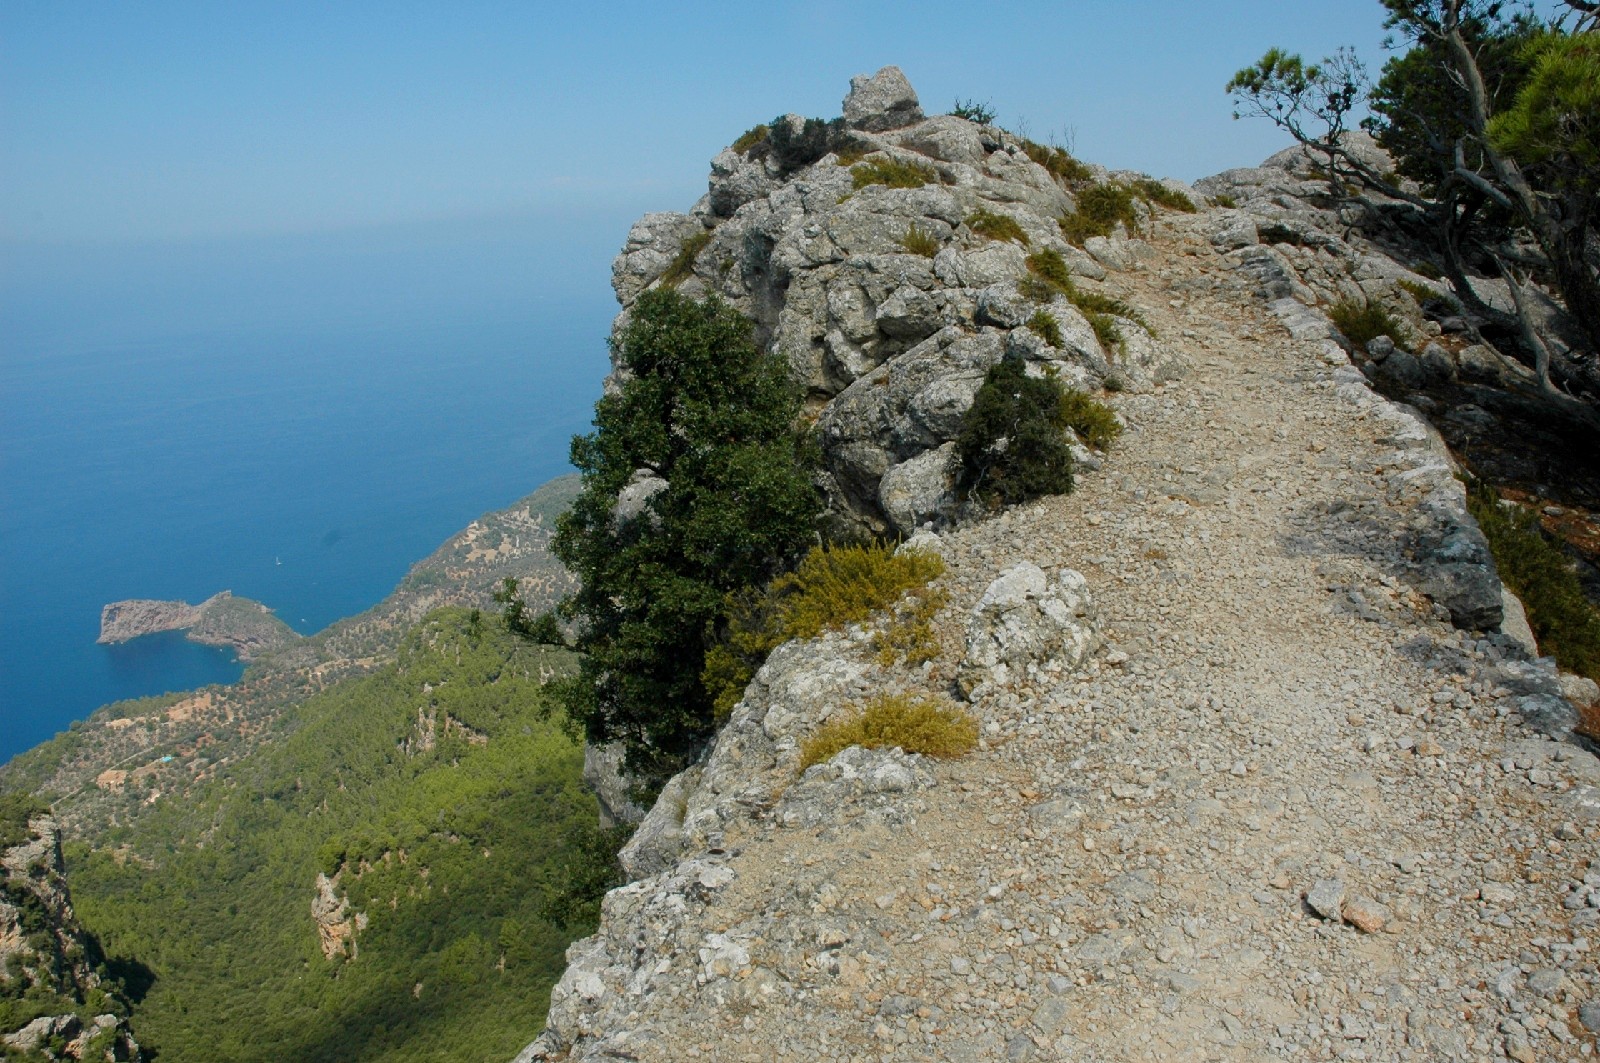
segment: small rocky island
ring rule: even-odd
[[[205,645],[231,647],[241,660],[249,661],[299,641],[301,637],[262,604],[249,598],[236,597],[226,589],[196,606],[182,601],[131,599],[106,604],[102,611],[99,644],[116,644],[146,635],[167,631],[184,630],[188,640]]]

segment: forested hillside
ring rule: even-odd
[[[566,943],[587,930],[585,906],[569,894],[570,876],[595,846],[595,802],[580,786],[582,749],[548,713],[544,682],[573,668],[570,653],[514,639],[497,620],[459,608],[435,612],[407,636],[394,663],[336,686],[290,710],[280,723],[287,735],[193,791],[188,801],[161,803],[113,848],[71,847],[67,860],[83,922],[96,934],[133,993],[140,1040],[169,1062],[234,1060],[468,1060],[511,1055],[528,1027],[540,1025]]]

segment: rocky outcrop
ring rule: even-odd
[[[519,1059],[546,1059],[595,1031],[609,1028],[630,999],[671,988],[678,980],[677,960],[685,959],[727,988],[730,1003],[783,993],[784,978],[769,969],[750,969],[750,950],[757,941],[783,931],[780,920],[770,914],[709,935],[704,922],[714,901],[734,884],[737,874],[729,865],[729,838],[760,824],[770,831],[805,832],[853,824],[865,829],[890,829],[915,817],[923,806],[918,796],[939,784],[929,761],[894,748],[872,751],[853,746],[826,762],[799,772],[802,741],[823,723],[907,676],[887,674],[872,658],[869,632],[858,629],[779,647],[760,670],[702,763],[671,780],[621,853],[622,862],[633,882],[606,895],[601,931],[568,949],[569,969],[552,992],[548,1031]],[[771,899],[775,908],[827,902],[811,885],[796,882],[787,897]],[[627,1052],[638,1032],[627,1032],[590,1049]]]
[[[110,603],[103,607],[98,643],[115,644],[150,634],[180,630],[186,631],[188,640],[205,645],[231,648],[241,660],[248,661],[292,645],[301,638],[263,604],[222,591],[197,606],[181,601],[134,599]]]
[[[321,871],[317,874],[311,906],[311,914],[318,933],[320,948],[325,959],[346,958],[354,959],[358,954],[357,933],[368,925],[367,913],[353,911],[348,899],[338,889],[342,871],[331,878]]]
[[[1075,206],[1074,192],[1030,158],[1021,138],[953,116],[924,117],[902,72],[891,67],[853,80],[841,120],[831,124],[786,115],[764,139],[740,151],[729,148],[713,159],[708,194],[686,214],[651,213],[634,225],[613,267],[613,284],[625,315],[639,293],[659,283],[680,254],[693,255],[691,275],[680,286],[689,295],[717,294],[754,319],[760,341],[787,358],[808,394],[826,461],[822,484],[834,522],[841,530],[903,534],[948,518],[954,503],[939,464],[988,368],[1004,357],[1024,358],[1033,373],[1053,372],[1072,385],[1096,387],[1109,376],[1138,392],[1181,371],[1178,355],[1130,319],[1117,322],[1127,342],[1107,350],[1080,311],[1061,295],[1040,306],[1021,294],[1029,254],[1047,250],[1059,253],[1082,284],[1091,288],[1111,270],[1135,268],[1149,252],[1125,236],[1091,241],[1091,253],[1064,242],[1055,220]],[[856,167],[892,164],[924,174],[921,187],[857,186]],[[989,239],[969,223],[980,211],[1001,215],[1018,225],[1024,239]],[[1038,308],[1058,321],[1063,343],[1052,348],[1024,325]],[[647,469],[618,505],[618,516],[635,512],[651,483]],[[908,234],[932,240],[934,255],[916,254],[905,245]]]
[[[590,791],[595,794],[600,807],[600,822],[602,827],[609,828],[616,825],[637,823],[645,817],[647,810],[636,805],[631,795],[632,784],[622,769],[624,750],[618,742],[599,746],[586,744],[584,750],[583,781]]]
[[[23,840],[0,853],[0,996],[29,998],[46,1006],[47,1012],[14,1029],[0,1028],[0,1043],[20,1053],[34,1053],[30,1058],[84,1060],[140,1060],[142,1055],[122,1015],[96,1012],[89,1005],[91,997],[102,1004],[111,999],[103,990],[108,989],[94,963],[95,949],[75,916],[64,872],[59,831],[52,816],[34,816],[29,820]]]

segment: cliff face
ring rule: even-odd
[[[0,1023],[0,1041],[26,1058],[88,1060],[140,1060],[140,1050],[120,1015],[105,1008],[113,1003],[91,961],[93,949],[75,915],[64,874],[58,829],[53,818],[41,815],[30,819],[23,840],[0,853],[0,1006],[7,1021]]]
[[[1291,152],[1196,186],[1225,200],[1190,214],[1144,208],[1139,233],[1065,244],[1053,219],[1078,199],[1007,134],[948,117],[926,119],[893,69],[853,82],[842,142],[941,176],[922,188],[857,187],[835,152],[797,165],[781,149],[805,137],[799,120],[769,153],[725,151],[713,164],[710,194],[687,215],[649,215],[635,227],[613,273],[623,308],[694,243],[688,289],[717,292],[750,312],[807,379],[827,453],[830,502],[843,526],[906,532],[945,559],[939,657],[922,668],[883,665],[859,628],[775,650],[702,762],[670,782],[623,854],[632,882],[607,896],[599,933],[573,945],[543,1033],[518,1059],[639,1059],[1576,1059],[1593,1053],[1600,989],[1589,938],[1600,914],[1600,762],[1565,740],[1595,684],[1560,675],[1514,619],[1441,437],[1413,407],[1391,402],[1433,379],[1485,378],[1494,363],[1399,283],[1427,285],[1404,248],[1372,240]],[[1078,490],[987,519],[955,521],[941,454],[987,367],[1010,351],[1083,387],[1103,385],[1127,431],[1115,452],[1083,462]],[[951,763],[855,747],[800,774],[799,747],[817,727],[884,690],[961,698],[981,723],[980,750]],[[1049,301],[1065,342],[1053,348],[1027,327],[1027,254],[1054,249],[1082,284],[1139,312],[1117,316],[1127,349],[1109,351],[1066,300]],[[1388,306],[1406,329],[1403,346],[1356,347],[1333,328],[1325,308],[1346,298]],[[1010,216],[1029,240],[985,240],[969,220],[979,209]],[[941,244],[931,259],[896,248],[913,223]]]

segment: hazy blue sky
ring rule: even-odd
[[[1379,65],[1382,11],[1376,0],[1304,0],[968,2],[571,3],[106,3],[11,0],[0,8],[0,239],[34,241],[166,240],[317,231],[405,222],[549,215],[619,218],[646,209],[686,209],[704,189],[708,158],[747,127],[783,111],[836,116],[850,76],[894,62],[907,72],[928,111],[947,111],[957,95],[991,101],[1003,124],[1042,139],[1068,132],[1080,157],[1187,179],[1257,161],[1286,141],[1263,122],[1232,122],[1222,84],[1272,43],[1320,56],[1347,42]]]

